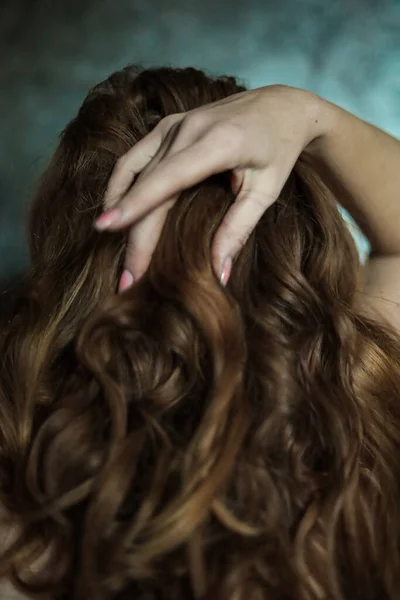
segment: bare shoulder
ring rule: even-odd
[[[400,255],[395,255],[391,256],[384,256],[374,257],[369,260],[364,270],[364,279],[361,292],[359,296],[362,307],[373,313],[373,316],[380,318],[387,324],[393,327],[400,333]]]

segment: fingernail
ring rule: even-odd
[[[228,257],[224,260],[223,264],[222,271],[220,279],[220,283],[225,287],[227,283],[231,272],[232,262],[232,258]]]
[[[121,276],[119,283],[118,292],[120,293],[128,288],[132,285],[134,280],[133,276],[129,270],[124,270]]]
[[[116,209],[111,209],[102,214],[95,222],[94,226],[97,230],[101,231],[108,228],[112,224],[116,223],[119,219],[121,215],[120,210]]]

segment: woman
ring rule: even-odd
[[[379,305],[394,306],[400,295],[396,275],[399,263],[398,141],[308,92],[278,85],[247,92],[232,78],[211,78],[194,69],[138,71],[130,66],[90,91],[76,118],[67,127],[32,204],[30,218],[31,271],[10,319],[2,325],[3,368],[0,381],[1,485],[5,538],[0,571],[26,592],[56,599],[118,599],[379,600],[400,598],[400,357],[398,308],[381,311]],[[335,201],[339,199],[369,236],[374,254],[366,283],[355,246]]]

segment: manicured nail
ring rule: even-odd
[[[115,223],[119,220],[121,214],[120,210],[116,209],[112,209],[105,212],[96,220],[94,225],[97,230],[101,231],[108,228],[111,225]]]
[[[232,263],[232,259],[228,256],[223,263],[222,272],[220,279],[220,283],[225,287],[227,283],[231,272]]]
[[[120,293],[130,287],[134,281],[133,276],[129,270],[124,270],[121,276],[119,283],[118,292]]]

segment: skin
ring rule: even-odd
[[[247,91],[185,113],[168,116],[148,135],[120,158],[110,179],[104,202],[106,211],[96,222],[97,229],[120,230],[128,227],[128,241],[124,273],[119,284],[122,291],[146,271],[168,211],[182,190],[198,183],[214,173],[230,170],[232,174],[232,186],[236,199],[214,237],[212,252],[214,268],[222,283],[226,284],[234,258],[263,213],[277,198],[301,152],[307,153],[324,180],[352,216],[370,241],[372,252],[365,269],[365,286],[360,300],[400,330],[400,176],[400,141],[333,104],[307,91],[282,85],[274,85]]]

